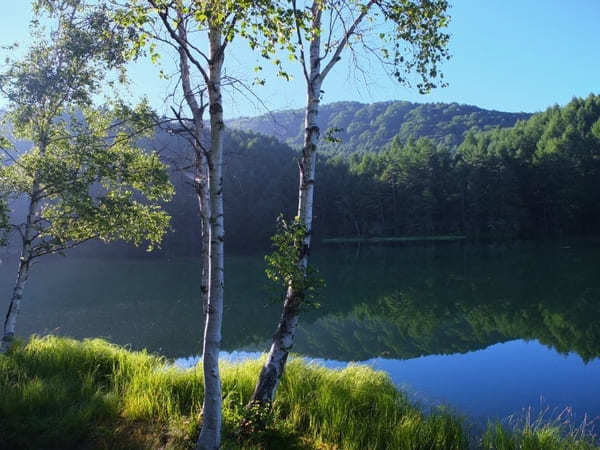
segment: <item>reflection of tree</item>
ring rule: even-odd
[[[30,304],[24,306],[22,335],[54,333],[80,338],[103,336],[116,343],[138,349],[144,348],[171,357],[201,353],[202,343],[195,338],[203,325],[202,305],[195,281],[202,274],[199,260],[166,260],[162,259],[124,260],[63,259],[55,258],[33,278],[29,295]],[[223,350],[230,350],[265,341],[277,316],[277,307],[265,307],[263,291],[263,266],[262,257],[235,257],[227,261],[229,274],[224,319],[229,326],[224,335]],[[12,275],[3,264],[0,271],[0,293],[4,292]],[[16,263],[8,261],[6,267],[12,269]]]
[[[378,299],[375,305],[360,304],[347,316],[327,316],[303,328],[300,333],[297,351],[315,356],[335,358],[345,360],[359,360],[379,356],[405,359],[431,354],[444,354],[461,353],[486,347],[492,344],[508,340],[509,337],[496,330],[477,329],[451,305],[447,309],[441,304],[424,306],[416,297],[399,292]]]
[[[408,358],[431,354],[447,354],[481,349],[495,343],[515,339],[536,339],[562,353],[577,352],[585,362],[600,356],[600,280],[594,264],[594,251],[577,250],[567,252],[549,248],[525,249],[519,248],[495,254],[488,252],[476,256],[465,250],[469,262],[456,264],[459,251],[448,249],[433,253],[418,260],[408,256],[405,267],[405,279],[395,278],[393,273],[388,273],[385,278],[398,280],[399,287],[394,289],[383,287],[382,291],[353,304],[349,312],[328,314],[301,328],[296,351],[314,356],[342,359],[364,359],[380,355],[398,358]],[[371,278],[382,265],[361,261],[367,272],[357,276],[362,279]],[[395,252],[416,255],[415,249],[403,249]],[[429,259],[434,268],[427,270],[423,264]]]
[[[585,362],[600,356],[600,324],[598,320],[600,316],[600,289],[595,288],[584,291],[581,297],[571,304],[566,303],[561,310],[542,309],[540,314],[544,321],[539,331],[539,336],[534,336],[542,342],[562,353],[574,351],[580,355]]]
[[[320,249],[313,257],[328,285],[321,299],[322,309],[308,312],[302,319],[295,351],[306,355],[344,360],[360,360],[382,355],[393,358],[409,358],[422,355],[467,352],[512,339],[536,339],[562,353],[575,351],[586,361],[600,356],[600,279],[598,265],[600,247],[586,244],[569,249],[549,246],[532,247],[520,246],[507,249],[471,249],[467,247],[426,247]],[[200,297],[193,280],[200,275],[200,264],[193,260],[161,259],[126,260],[57,259],[34,276],[29,293],[30,299],[23,311],[22,334],[54,332],[78,337],[106,336],[115,342],[176,357],[200,353],[201,345],[189,339],[202,326]],[[278,307],[270,303],[264,275],[264,261],[261,255],[232,257],[227,260],[228,286],[225,300],[223,350],[246,349],[264,350],[278,315]],[[0,294],[11,284],[13,261],[0,265]]]

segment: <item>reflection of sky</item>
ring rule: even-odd
[[[426,400],[446,402],[472,417],[502,417],[519,412],[530,406],[538,409],[547,407],[561,409],[570,405],[578,418],[582,418],[584,413],[593,416],[600,416],[600,360],[596,359],[586,365],[577,354],[561,355],[534,341],[515,340],[507,343],[493,345],[485,349],[464,354],[421,357],[409,360],[387,360],[378,358],[369,361],[374,368],[387,371],[397,385],[407,385],[410,391],[415,392],[418,399],[421,395]]]
[[[511,414],[519,414],[526,408],[533,406],[533,415],[547,407],[556,414],[568,406],[572,407],[577,423],[587,412],[589,421],[600,414],[600,360],[596,359],[585,365],[577,354],[562,355],[534,341],[515,340],[465,354],[425,356],[408,360],[400,360],[376,358],[361,362],[379,370],[385,370],[396,384],[406,390],[411,398],[425,405],[444,403],[475,419],[491,417],[503,418]],[[221,357],[232,362],[258,357],[260,352],[241,352],[222,353]],[[333,368],[344,368],[348,363],[334,360],[306,359]],[[179,359],[174,363],[185,368],[198,362],[197,357]]]

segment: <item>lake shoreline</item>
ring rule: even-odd
[[[18,341],[7,355],[0,356],[0,423],[5,437],[4,444],[17,448],[59,447],[64,448],[193,448],[201,418],[202,374],[198,367],[184,370],[175,367],[165,358],[143,352],[133,352],[99,339],[83,340],[49,336],[31,338],[26,345]],[[482,433],[476,433],[465,419],[448,410],[435,408],[425,413],[394,386],[388,375],[363,366],[350,366],[344,369],[328,369],[296,359],[290,362],[272,409],[268,414],[250,415],[244,409],[261,366],[261,359],[237,363],[221,362],[224,400],[224,448],[437,448],[441,449],[484,448],[564,448],[587,449],[597,448],[582,429],[573,430],[556,421],[548,423],[533,422],[521,429],[509,429],[496,422]],[[244,419],[246,426],[242,431],[239,426]]]

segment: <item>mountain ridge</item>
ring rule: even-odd
[[[462,142],[467,131],[471,130],[482,131],[494,128],[511,127],[520,120],[526,120],[534,113],[518,112],[518,113],[484,109],[476,106],[456,103],[418,103],[396,100],[382,102],[366,103],[351,101],[337,102],[321,105],[318,122],[323,137],[333,133],[339,143],[322,140],[321,149],[326,152],[341,153],[351,153],[357,151],[379,151],[391,143],[396,136],[402,143],[411,138],[428,137],[434,141],[456,149]],[[251,117],[241,117],[225,121],[230,128],[272,136],[298,149],[302,145],[303,127],[303,109],[289,109]]]

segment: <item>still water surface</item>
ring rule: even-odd
[[[557,244],[488,248],[462,246],[410,247],[326,248],[315,252],[313,259],[327,283],[319,309],[305,312],[294,351],[332,367],[342,367],[350,361],[359,361],[388,372],[395,383],[424,405],[444,403],[476,419],[519,414],[526,408],[557,410],[572,406],[577,421],[588,413],[588,421],[600,414],[600,244],[582,241],[568,246]],[[26,289],[18,330],[21,335],[54,333],[78,338],[103,337],[134,349],[147,348],[189,365],[201,351],[202,318],[197,281],[200,276],[200,262],[194,259],[102,260],[74,257],[43,261],[34,269]],[[275,297],[265,281],[263,255],[231,256],[226,262],[226,291],[223,339],[224,356],[235,359],[266,350],[280,311]],[[14,274],[14,261],[0,264],[0,304],[5,310]]]

